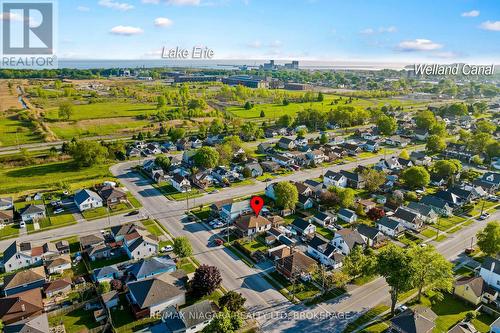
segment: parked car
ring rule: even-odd
[[[169,245],[165,246],[161,248],[161,252],[169,252],[173,251],[173,246]]]
[[[217,238],[214,242],[216,246],[220,246],[224,244],[224,241],[218,238],[218,240]]]
[[[59,214],[65,211],[64,210],[63,208],[59,208],[52,213],[57,214]]]
[[[140,213],[139,210],[136,210],[132,211],[126,214],[126,216],[134,216],[139,214]]]
[[[479,220],[483,220],[487,219],[490,215],[489,213],[484,213],[480,215]]]

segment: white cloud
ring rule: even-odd
[[[376,30],[372,28],[367,28],[360,31],[360,34],[368,35],[388,33],[393,33],[397,31],[397,28],[394,26],[389,26],[387,27],[380,27]]]
[[[172,25],[173,25],[174,22],[171,19],[163,17],[159,17],[154,20],[154,25],[157,27],[168,27]]]
[[[464,17],[478,17],[480,15],[480,11],[476,10],[470,10],[472,11],[462,13],[461,16]]]
[[[185,6],[196,6],[200,5],[201,0],[166,0],[166,3],[170,5]]]
[[[248,43],[247,46],[251,48],[257,49],[262,47],[262,43],[258,40],[255,40],[255,41]]]
[[[136,27],[119,25],[112,28],[110,31],[111,34],[127,36],[129,36],[141,34],[144,32],[142,28]]]
[[[117,1],[109,0],[101,0],[97,3],[101,6],[118,10],[122,11],[126,11],[131,10],[135,7],[133,5],[126,3],[122,3]]]
[[[23,21],[23,17],[22,16],[15,13],[3,12],[4,13],[0,13],[0,21],[16,21],[20,22]]]
[[[431,51],[435,50],[440,49],[444,46],[427,39],[414,39],[416,40],[411,40],[403,41],[398,44],[398,49],[402,51],[406,51],[410,52],[417,51]]]
[[[482,23],[480,27],[485,30],[496,31],[500,31],[500,21],[486,21]]]
[[[159,4],[160,0],[142,0],[142,3],[147,4]]]
[[[78,6],[77,9],[78,11],[83,12],[89,12],[90,10],[90,8],[85,6]]]

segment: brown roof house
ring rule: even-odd
[[[314,270],[316,265],[316,261],[301,252],[295,252],[287,256],[282,258],[276,261],[276,270],[285,277],[289,279],[300,277],[304,279],[310,278],[310,273]]]
[[[454,286],[453,293],[457,296],[475,305],[479,305],[481,302],[488,303],[493,302],[497,299],[498,295],[498,291],[491,288],[486,284],[482,277],[478,276],[479,277],[463,277],[457,280]]]
[[[110,186],[105,186],[98,190],[98,192],[99,196],[105,201],[108,206],[122,202],[125,202],[127,199],[127,194],[123,190]]]
[[[33,289],[38,289],[43,287],[46,281],[46,276],[45,272],[44,267],[38,267],[20,271],[12,275],[4,276],[4,295],[9,296],[15,294]]]
[[[41,315],[43,311],[42,295],[40,289],[33,289],[8,296],[0,299],[0,320],[6,325],[12,324],[24,320]]]
[[[263,216],[257,216],[253,215],[247,215],[237,218],[234,224],[236,226],[238,234],[243,237],[247,237],[252,236],[256,234],[262,233],[271,229],[271,222]]]
[[[71,259],[69,254],[62,254],[64,255],[55,256],[47,259],[44,264],[46,269],[49,274],[59,274],[67,270],[71,269]]]
[[[47,314],[44,313],[35,317],[31,317],[27,320],[24,320],[4,327],[4,333],[49,333],[49,326]]]
[[[13,200],[10,196],[9,198],[0,198],[0,224],[8,224],[13,222],[14,212]]]
[[[48,283],[44,286],[44,292],[47,297],[52,297],[58,295],[62,295],[66,294],[71,291],[72,284],[71,279],[67,278],[63,278],[65,279],[60,279],[52,281]]]

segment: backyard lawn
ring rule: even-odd
[[[163,231],[160,228],[154,220],[145,220],[147,221],[143,221],[142,223],[147,230],[153,235],[158,236],[158,237],[164,235]]]
[[[64,324],[65,329],[67,333],[78,333],[85,332],[89,329],[97,328],[99,325],[95,320],[93,315],[93,311],[86,311],[83,309],[79,309],[68,313],[64,315],[49,317],[49,322],[50,326],[55,326],[60,324]]]
[[[111,310],[111,316],[115,332],[120,333],[131,333],[153,324],[159,320],[155,318],[149,318],[137,321],[135,319],[128,305],[128,301],[126,299],[124,295],[120,295],[120,302],[119,306]]]
[[[19,233],[19,228],[18,224],[9,224],[0,229],[0,239],[3,239],[17,237]]]

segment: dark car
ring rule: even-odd
[[[140,212],[137,210],[133,210],[135,211],[132,211],[125,215],[130,216],[134,216],[139,214]]]

